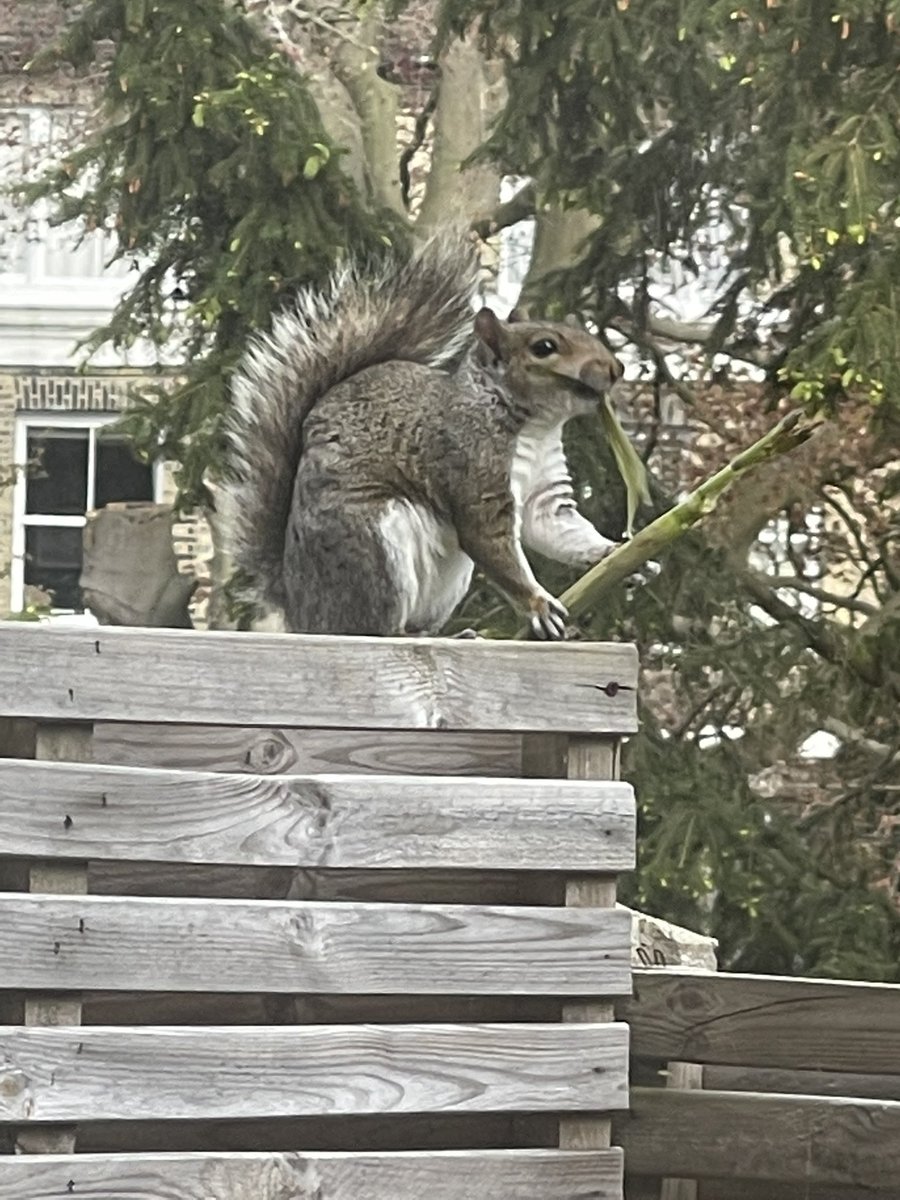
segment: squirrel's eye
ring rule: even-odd
[[[558,345],[551,339],[545,338],[537,341],[531,344],[530,350],[533,355],[539,358],[545,358],[558,352]]]

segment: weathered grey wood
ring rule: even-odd
[[[92,755],[92,731],[90,725],[61,723],[54,725],[37,724],[35,731],[35,756],[52,764],[65,760],[76,762],[90,762]],[[26,1026],[45,1027],[78,1026],[82,1018],[82,997],[73,990],[70,984],[63,994],[49,992],[26,995],[22,1008],[22,1018]],[[36,861],[28,865],[27,882],[28,892],[53,892],[66,895],[82,896],[88,889],[87,862]],[[74,1126],[60,1125],[56,1127],[31,1128],[23,1127],[15,1132],[15,1151],[20,1154],[51,1153],[71,1153],[75,1150],[76,1130]],[[0,836],[0,846],[4,846],[4,839]]]
[[[666,1079],[666,1088],[693,1090],[700,1089],[704,1086],[704,1068],[698,1064],[674,1062],[668,1064]],[[659,1192],[659,1200],[698,1200],[698,1190],[696,1181],[676,1178],[666,1178],[662,1182]]]
[[[687,1090],[632,1089],[630,1116],[616,1120],[617,1142],[623,1147],[628,1170],[638,1175],[671,1175],[688,1178],[773,1180],[798,1185],[818,1183],[833,1186],[864,1187],[895,1196],[900,1172],[900,1104],[893,1102]]]
[[[30,1123],[59,1121],[248,1118],[319,1114],[603,1110],[627,1105],[627,1029],[618,1025],[449,1025],[151,1028],[84,1027],[76,1030],[0,1027],[0,1122]]]
[[[632,732],[636,727],[637,652],[633,646],[613,643],[544,644],[454,639],[368,639],[279,634],[114,629],[67,630],[0,622],[0,715],[65,720],[281,725],[338,728],[389,728],[499,731],[558,730],[563,719],[567,730],[578,732]]]
[[[0,759],[0,843],[13,855],[300,867],[574,869],[627,870],[634,864],[634,796],[629,785],[515,780],[398,777],[229,775],[101,766],[73,766]]]
[[[86,992],[83,1004],[84,1024],[155,1024],[228,1025],[385,1023],[554,1022],[559,1018],[559,998],[515,995],[489,996],[385,994],[375,995],[229,993],[107,992]],[[5,1023],[14,1023],[18,1018],[12,1014]],[[4,1013],[0,1007],[0,1023]]]
[[[369,1151],[373,1152],[464,1149],[517,1149],[552,1146],[558,1120],[553,1114],[465,1112],[442,1110],[435,1113],[334,1116],[268,1117],[262,1120],[223,1119],[215,1120],[98,1121],[79,1126],[79,1153],[137,1153],[221,1151],[282,1152],[286,1147],[314,1151]]]
[[[31,721],[0,717],[0,758],[12,757],[17,758],[32,758],[35,753],[36,731],[35,723]]]
[[[563,876],[557,872],[481,871],[454,869],[399,870],[317,869],[264,868],[92,861],[89,868],[90,892],[108,895],[185,896],[205,898],[335,900],[371,902],[525,904],[553,905],[561,902]]]
[[[441,730],[368,730],[236,728],[207,725],[153,725],[104,722],[95,726],[96,760],[112,764],[257,774],[352,773],[356,774],[465,775],[514,778],[520,774],[521,736],[517,734],[464,732],[458,733]]]
[[[73,1162],[60,1156],[0,1162],[0,1200],[44,1200],[59,1196],[90,1196],[90,1200],[273,1200],[419,1200],[469,1200],[478,1195],[495,1200],[518,1200],[538,1196],[543,1200],[621,1200],[621,1151],[567,1155],[553,1150],[499,1150],[380,1154],[338,1153],[229,1154],[80,1156]]]
[[[568,740],[566,755],[566,772],[570,780],[616,780],[619,772],[619,739],[599,737],[573,737]],[[609,1146],[611,1134],[609,1118],[575,1116],[563,1118],[560,1123],[559,1144],[562,1148],[573,1150],[601,1149]],[[614,908],[616,901],[616,877],[593,874],[586,876],[573,876],[567,880],[565,902],[569,908]],[[594,1001],[564,1007],[562,1013],[564,1022],[600,1022],[612,1020],[614,1015],[611,1005]]]
[[[632,1052],[635,1056],[712,1063],[880,1074],[900,1073],[900,985],[650,969],[635,971],[635,997],[617,1004],[618,1015],[632,1026]]]
[[[765,1092],[812,1095],[831,1095],[900,1101],[900,1075],[867,1074],[805,1070],[790,1070],[711,1065],[703,1068],[705,1086],[715,1090]]]
[[[821,1186],[809,1183],[797,1184],[782,1184],[771,1181],[755,1181],[716,1180],[712,1181],[698,1181],[698,1200],[871,1200],[880,1194],[867,1189]],[[626,1176],[625,1200],[659,1200],[660,1184],[658,1178]],[[883,1191],[881,1197],[888,1200]]]
[[[315,993],[584,995],[588,991],[609,995],[630,992],[630,922],[627,912],[523,907],[333,904],[329,903],[87,897],[71,898],[0,894],[0,977],[9,988],[46,989]]]

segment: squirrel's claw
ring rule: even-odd
[[[567,611],[561,603],[549,594],[535,597],[532,603],[532,614],[529,621],[530,629],[533,637],[539,640],[546,641],[565,640]]]

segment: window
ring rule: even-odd
[[[13,550],[11,576],[11,607],[14,612],[24,608],[26,587],[33,586],[52,593],[54,610],[80,612],[84,610],[79,584],[82,562],[82,533],[88,511],[116,501],[153,501],[160,493],[161,469],[139,462],[124,439],[110,431],[113,416],[70,414],[30,414],[17,420],[15,460],[20,469],[13,496]]]
[[[108,265],[116,246],[115,237],[99,229],[88,234],[78,222],[54,226],[49,219],[51,204],[41,200],[27,208],[13,196],[0,196],[0,224],[4,229],[0,241],[0,272],[15,279],[16,283],[24,286],[69,285],[73,278],[99,284],[127,274],[130,266],[120,260]],[[0,107],[0,174],[5,179],[33,178],[77,141],[85,116],[77,110],[46,105],[28,105],[12,108]],[[79,307],[81,300],[77,293],[68,297],[71,307]]]

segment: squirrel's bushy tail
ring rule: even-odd
[[[271,333],[254,338],[232,380],[233,413],[227,430],[230,444],[232,530],[230,548],[237,566],[248,575],[261,598],[282,607],[284,543],[301,449],[304,419],[319,398],[341,381],[367,367],[392,360],[406,360],[437,367],[448,365],[461,353],[471,334],[473,315],[471,300],[477,281],[477,258],[473,247],[462,232],[430,238],[406,259],[395,258],[370,275],[362,263],[339,268],[324,289],[301,289],[292,305],[274,318]]]

